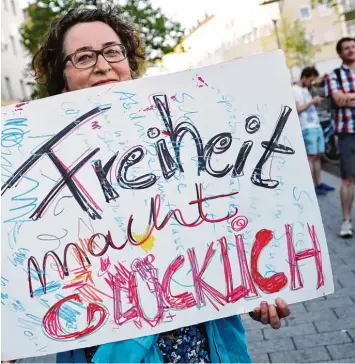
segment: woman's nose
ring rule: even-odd
[[[97,61],[95,68],[95,70],[102,72],[106,72],[110,70],[111,68],[111,67],[110,63],[106,61],[106,60],[101,53],[100,55],[99,53]]]

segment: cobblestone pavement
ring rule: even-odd
[[[255,363],[324,362],[339,362],[355,363],[355,239],[344,240],[338,237],[339,230],[342,218],[341,214],[339,197],[340,179],[326,172],[322,172],[322,178],[324,182],[336,187],[336,191],[328,193],[326,197],[319,197],[319,203],[327,238],[335,284],[335,294],[319,298],[306,302],[291,305],[291,315],[283,323],[283,327],[277,331],[251,320],[248,316],[244,316],[250,353]],[[353,221],[355,221],[355,212],[353,207]]]

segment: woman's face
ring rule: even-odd
[[[108,63],[101,54],[99,55],[96,65],[87,69],[77,69],[69,60],[66,64],[64,70],[64,75],[66,79],[66,87],[63,92],[83,89],[108,83],[125,81],[131,79],[131,74],[127,58],[120,62],[116,63]],[[110,26],[97,20],[96,22],[82,23],[77,24],[69,29],[64,39],[64,51],[65,57],[72,54],[80,49],[90,50],[88,49],[99,50],[112,43],[121,44],[120,38]]]

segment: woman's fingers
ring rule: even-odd
[[[253,319],[253,320],[261,322],[260,321],[261,318],[260,307],[255,308],[252,312],[249,312],[250,317]]]
[[[279,318],[284,318],[290,315],[290,310],[288,305],[282,298],[278,298],[275,300],[277,311]]]
[[[269,322],[269,312],[268,303],[266,301],[262,301],[260,305],[261,315],[261,319],[260,321],[265,325],[267,325]]]
[[[270,304],[272,305],[269,305],[269,318],[270,324],[273,329],[279,329],[281,326],[281,324],[279,316],[275,305],[274,304]]]

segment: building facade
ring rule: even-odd
[[[19,0],[1,0],[1,87],[1,105],[29,99],[31,91],[27,84],[30,78],[29,73],[29,60],[20,41],[20,28],[24,21],[24,13],[20,6]]]
[[[165,72],[169,71],[173,72],[212,64],[230,60],[236,58],[278,49],[278,45],[275,33],[280,32],[283,23],[293,24],[297,19],[305,30],[309,41],[320,50],[315,56],[314,62],[320,73],[324,75],[340,65],[340,61],[335,49],[336,43],[343,36],[355,36],[355,0],[338,0],[338,6],[334,7],[327,5],[327,1],[312,8],[310,0],[273,0],[265,1],[266,5],[260,6],[261,0],[238,1],[244,4],[249,3],[249,10],[242,7],[235,11],[231,11],[227,14],[217,14],[207,17],[194,28],[182,42],[183,53],[174,53],[165,57],[162,62],[160,71]],[[291,79],[296,82],[301,70],[297,66],[290,70]],[[242,19],[250,19],[246,24]]]

